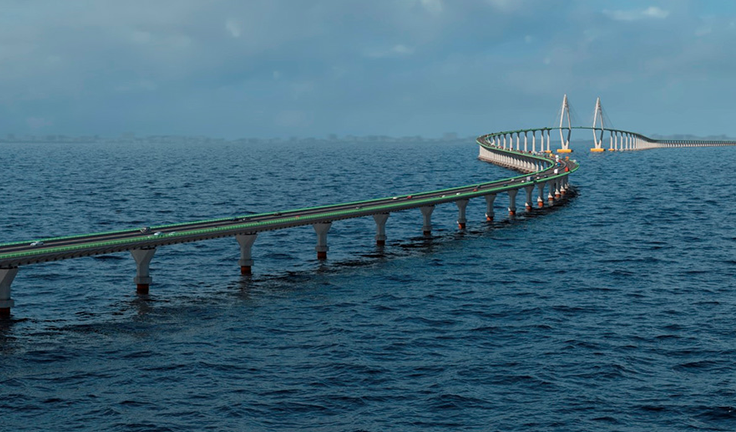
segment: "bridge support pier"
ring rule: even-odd
[[[142,294],[144,295],[149,293],[149,287],[152,280],[150,276],[150,268],[149,270],[150,263],[156,251],[156,248],[146,248],[142,249],[135,249],[130,251],[135,261],[136,261],[137,271],[134,281],[136,284],[138,294]]]
[[[485,198],[487,206],[485,216],[486,216],[486,220],[489,222],[493,221],[494,215],[494,208],[493,210],[494,203],[496,196],[496,194],[488,194],[490,195],[485,195]]]
[[[537,183],[539,195],[537,201],[539,209],[544,207],[544,192],[545,182],[541,182]]]
[[[312,225],[317,235],[317,244],[315,248],[317,255],[318,260],[327,260],[327,253],[329,249],[327,245],[327,234],[331,226],[331,222],[327,222],[325,223],[317,223]]]
[[[423,223],[422,230],[424,236],[430,236],[432,227],[431,222],[431,216],[435,206],[424,206],[419,208],[421,212],[423,217]]]
[[[466,227],[467,220],[466,219],[466,208],[468,204],[469,200],[467,198],[462,200],[454,201],[458,208],[458,216],[457,221],[459,229],[464,230]]]
[[[526,196],[525,208],[526,212],[530,212],[532,209],[532,197],[534,189],[534,185],[532,183],[531,185],[525,186]]]
[[[508,190],[509,200],[509,205],[508,209],[509,213],[509,216],[513,217],[516,213],[516,196],[519,190],[515,189],[510,189],[512,190]]]
[[[388,213],[382,213],[373,215],[374,220],[376,224],[376,235],[375,237],[377,246],[384,246],[387,238],[385,230],[385,227],[390,214]]]
[[[556,180],[552,180],[548,181],[549,185],[548,192],[548,198],[547,196],[550,205],[553,205],[554,201],[554,192],[556,188]]]
[[[251,252],[252,247],[258,235],[254,233],[252,234],[240,234],[236,235],[236,239],[240,246],[241,255],[238,264],[240,265],[241,275],[248,275],[252,274],[252,270],[253,262]]]
[[[0,268],[0,319],[6,319],[10,317],[10,309],[14,306],[14,302],[11,298],[11,285],[18,272],[18,267],[13,267],[11,268]]]

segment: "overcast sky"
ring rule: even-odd
[[[581,124],[590,124],[597,95],[615,127],[651,134],[736,134],[736,2],[723,0],[609,1],[585,0],[211,0],[63,0],[0,0],[0,134],[98,134],[111,137],[123,133],[201,135],[230,138],[346,135],[437,136],[450,131],[466,136],[501,130],[551,125],[566,92]]]

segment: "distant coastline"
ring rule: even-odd
[[[709,135],[704,137],[695,135],[687,134],[661,135],[659,134],[654,134],[649,136],[650,138],[658,140],[699,140],[722,141],[731,141],[735,140],[734,138],[723,134],[719,135]]]
[[[439,137],[408,136],[396,137],[384,135],[368,135],[362,136],[350,135],[340,136],[333,134],[323,137],[300,137],[242,138],[230,139],[201,136],[175,135],[156,135],[138,136],[130,132],[116,137],[93,135],[70,136],[66,135],[20,135],[8,134],[0,139],[0,143],[97,143],[101,144],[112,143],[143,143],[147,144],[168,143],[186,143],[213,144],[218,143],[241,144],[267,144],[290,143],[308,144],[331,143],[409,143],[428,142],[443,143],[466,142],[474,143],[476,136],[472,135],[462,137],[455,133],[446,133]],[[701,136],[686,134],[676,134],[670,135],[652,134],[650,138],[660,140],[736,140],[735,138],[724,135],[717,135]]]
[[[230,139],[201,136],[171,135],[157,135],[139,136],[129,133],[114,137],[109,137],[97,135],[89,135],[73,136],[52,134],[48,135],[20,135],[8,134],[0,139],[0,143],[140,143],[203,143],[262,144],[295,143],[307,144],[316,143],[399,143],[434,142],[456,142],[460,141],[475,142],[475,135],[460,137],[454,133],[446,133],[441,137],[430,138],[417,135],[413,136],[394,137],[383,135],[372,135],[360,136],[350,135],[340,136],[333,134],[321,138],[309,137],[242,138]]]

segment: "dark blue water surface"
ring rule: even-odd
[[[391,214],[386,249],[374,247],[375,226],[371,217],[333,223],[328,262],[316,261],[314,231],[309,227],[261,233],[254,245],[254,277],[239,276],[237,243],[232,238],[159,248],[153,261],[151,296],[136,296],[133,281],[136,266],[128,253],[22,267],[13,285],[13,320],[0,325],[0,430],[169,430],[315,430],[324,431],[445,430],[510,431],[533,430],[736,430],[736,181],[733,176],[736,148],[676,149],[589,155],[586,143],[573,154],[583,166],[571,179],[580,194],[565,205],[510,222],[505,217],[506,196],[497,197],[495,224],[484,223],[485,201],[471,200],[467,232],[457,231],[455,205],[439,206],[433,214],[434,238],[422,239],[419,209]],[[477,145],[465,143],[265,145],[205,144],[2,144],[2,242],[127,228],[341,202],[461,185],[510,176],[510,172],[477,160]]]

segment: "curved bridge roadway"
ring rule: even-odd
[[[606,134],[608,135],[609,151],[619,151],[640,150],[656,148],[691,147],[718,146],[727,146],[736,145],[736,141],[726,140],[664,140],[653,139],[639,133],[617,129],[579,126],[571,127],[551,127],[515,130],[499,132],[485,135],[479,138],[488,144],[504,148],[536,152],[537,138],[537,131],[540,136],[540,145],[539,150],[550,152],[550,135],[552,130],[560,132],[561,152],[569,151],[569,146],[572,130],[592,130],[594,146],[591,151],[604,151],[603,142]],[[528,139],[531,133],[531,140]]]
[[[557,161],[548,155],[518,152],[489,145],[484,136],[477,140],[482,152],[493,155],[492,159],[481,155],[481,159],[525,173],[509,178],[420,193],[315,207],[151,227],[146,228],[59,237],[0,244],[0,317],[8,317],[13,303],[10,286],[20,266],[59,260],[128,251],[132,253],[137,265],[137,275],[135,279],[139,293],[147,293],[151,280],[148,269],[153,254],[159,246],[233,236],[239,241],[241,249],[241,272],[248,274],[252,265],[251,248],[258,232],[308,225],[313,225],[317,235],[317,258],[326,259],[327,246],[326,237],[332,221],[373,215],[377,227],[376,241],[381,246],[385,241],[385,224],[390,213],[419,207],[424,217],[423,231],[428,235],[431,229],[431,214],[435,205],[454,202],[459,207],[458,222],[462,229],[465,225],[465,207],[470,198],[485,197],[488,204],[486,217],[491,221],[493,217],[493,200],[498,193],[508,193],[510,198],[509,212],[515,214],[514,198],[518,189],[527,189],[527,209],[530,204],[531,190],[537,185],[541,192],[546,182],[555,185],[558,193],[566,189],[568,175],[578,169],[578,164],[568,160]]]

